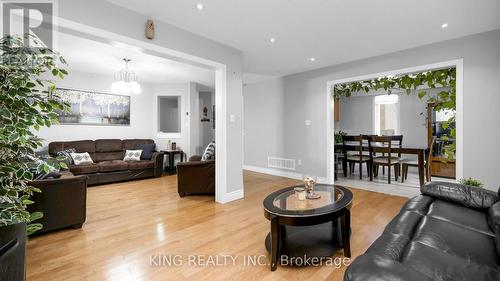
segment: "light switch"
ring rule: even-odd
[[[311,120],[305,120],[305,124],[306,126],[310,126],[311,124]]]
[[[234,123],[235,121],[235,116],[236,115],[232,114],[230,116],[230,122]]]

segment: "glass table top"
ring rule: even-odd
[[[264,207],[268,212],[280,215],[292,216],[317,215],[334,211],[344,207],[352,201],[352,193],[344,187],[331,185],[317,184],[314,188],[314,192],[322,196],[317,199],[311,199],[299,200],[299,196],[295,192],[294,187],[304,187],[302,186],[293,186],[280,190],[269,195],[264,201]]]
[[[317,209],[332,204],[339,199],[341,195],[339,192],[335,193],[335,188],[332,186],[324,186],[316,185],[314,189],[315,193],[318,193],[321,197],[317,199],[311,199],[299,200],[299,197],[295,193],[294,189],[284,192],[275,197],[273,201],[273,205],[278,208],[285,210],[295,211],[304,210]]]

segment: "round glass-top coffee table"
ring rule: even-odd
[[[353,197],[352,192],[343,186],[317,184],[314,188],[315,192],[322,196],[317,199],[311,199],[299,200],[294,191],[295,186],[288,187],[272,193],[264,199],[264,216],[271,221],[271,230],[266,238],[265,245],[271,256],[271,270],[274,271],[277,267],[279,256],[294,257],[309,257],[324,258],[333,256],[338,249],[343,247],[345,257],[350,257],[350,208]]]

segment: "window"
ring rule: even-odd
[[[374,98],[374,134],[379,135],[394,135],[399,134],[399,95],[381,95]]]
[[[179,107],[180,105],[180,96],[158,96],[158,131],[161,133],[181,133],[181,111]]]

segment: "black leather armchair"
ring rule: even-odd
[[[500,209],[499,194],[488,190],[453,183],[435,182],[430,182],[421,187],[421,195],[409,200],[403,207],[398,215],[388,224],[383,233],[369,248],[366,253],[360,256],[349,266],[344,276],[344,281],[389,280],[402,280],[406,281],[419,280],[500,280]]]

